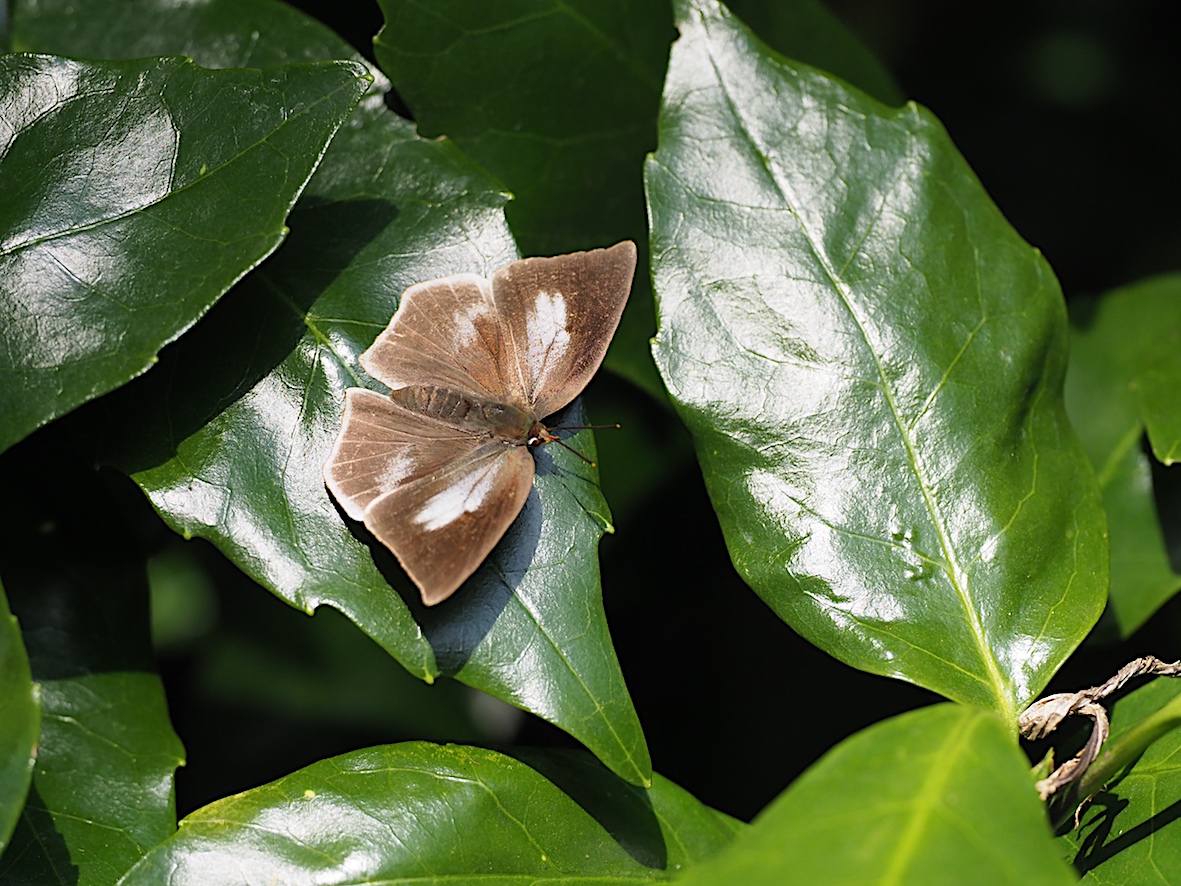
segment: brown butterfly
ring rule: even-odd
[[[627,240],[609,248],[548,258],[528,258],[496,270],[489,279],[467,273],[417,284],[407,289],[389,325],[359,359],[368,374],[393,389],[386,396],[359,387],[347,390],[343,425],[324,469],[326,484],[347,515],[363,523],[394,554],[417,585],[427,606],[445,600],[474,572],[519,513],[533,484],[534,462],[528,448],[557,440],[540,420],[572,402],[599,368],[628,297],[636,263],[636,245]]]

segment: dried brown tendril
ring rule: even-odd
[[[1109,734],[1109,722],[1105,709],[1097,702],[1120,689],[1130,680],[1138,676],[1147,675],[1175,676],[1181,673],[1181,661],[1166,663],[1152,656],[1146,656],[1130,662],[1103,684],[1073,693],[1061,693],[1045,697],[1033,703],[1020,715],[1018,723],[1021,734],[1028,739],[1040,739],[1050,734],[1070,715],[1080,715],[1090,718],[1093,722],[1092,732],[1085,746],[1073,757],[1062,764],[1035,785],[1043,802],[1080,777],[1095,760]]]

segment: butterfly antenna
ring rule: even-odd
[[[591,429],[595,430],[608,429],[620,429],[621,425],[617,423],[613,424],[595,425],[568,426],[568,425],[553,426],[550,430],[558,430],[573,431]]]
[[[567,425],[554,426],[548,430],[552,431],[572,431],[587,430],[620,429],[621,425],[617,423],[616,424],[571,426]],[[568,445],[563,441],[555,436],[550,442],[555,442],[574,454],[592,467],[597,467],[596,463]]]
[[[573,448],[560,439],[555,438],[552,442],[554,442],[571,452],[592,467],[597,467],[596,463],[588,458],[584,455]]]

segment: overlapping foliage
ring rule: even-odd
[[[931,112],[907,103],[879,65],[816,3],[736,2],[780,55],[716,0],[648,4],[384,0],[374,67],[328,30],[276,0],[117,3],[17,0],[0,69],[0,191],[2,197],[0,423],[5,508],[0,570],[16,621],[0,606],[0,847],[0,882],[515,881],[928,882],[954,864],[962,882],[1068,883],[1072,868],[1134,883],[1144,854],[1170,859],[1175,838],[1108,840],[1116,820],[1155,835],[1181,793],[1168,777],[1164,741],[1105,795],[1078,835],[1055,842],[1015,739],[1015,721],[1092,629],[1106,602],[1110,522],[1114,630],[1127,636],[1179,587],[1151,491],[1151,459],[1170,464],[1178,452],[1176,278],[1162,278],[1104,297],[1069,330],[1063,297],[1047,261],[1008,224]],[[631,236],[648,262],[608,361],[654,421],[686,425],[734,566],[775,615],[840,662],[922,686],[952,701],[890,719],[837,744],[747,828],[656,774],[606,625],[596,547],[612,523],[595,466],[555,446],[540,452],[534,494],[498,549],[453,600],[427,611],[394,561],[336,509],[320,479],[348,385],[372,385],[356,362],[411,283],[460,271],[485,273],[517,256],[605,245]],[[332,606],[418,680],[454,679],[557,725],[591,754],[404,742],[327,758],[175,820],[173,773],[183,757],[149,651],[145,559],[94,461],[130,479],[177,534],[208,539],[234,567],[298,611]],[[669,453],[638,453],[631,495],[656,496]],[[685,650],[652,626],[675,673],[677,656],[711,654],[743,680],[741,649]],[[1165,703],[1130,700],[1117,710],[1117,734]],[[391,87],[415,115],[417,126],[387,108]],[[756,675],[782,687],[785,709],[796,674]],[[796,710],[796,729],[820,729],[824,716]],[[592,460],[596,441],[586,430],[569,442]]]

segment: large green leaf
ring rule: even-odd
[[[994,713],[964,706],[936,705],[882,722],[841,743],[810,768],[727,848],[677,881],[688,886],[754,886],[789,883],[862,884],[1007,884],[1022,885],[1074,883],[1069,866],[1062,862],[1029,776],[1028,762],[1015,746],[1008,728]]]
[[[1066,352],[1066,316],[1057,283],[1045,261],[1011,230],[932,115],[914,105],[895,110],[770,51],[714,0],[678,3],[681,37],[673,49],[662,114],[660,149],[646,167],[660,327],[655,357],[680,413],[694,435],[701,467],[735,564],[748,583],[796,630],[845,662],[1015,716],[1086,634],[1102,610],[1107,571],[1104,517],[1092,471],[1068,424],[1060,395]]]
[[[40,721],[39,691],[31,676],[29,661],[16,618],[10,612],[7,599],[0,586],[0,852],[4,851],[26,801],[36,754]]]
[[[0,221],[0,318],[7,344],[0,358],[0,451],[35,428],[145,371],[163,346],[189,327],[229,286],[274,249],[284,236],[283,220],[334,133],[368,85],[366,69],[352,62],[280,67],[266,70],[208,71],[184,59],[156,59],[115,64],[73,61],[45,56],[0,56]]]
[[[1140,445],[1146,430],[1157,459],[1170,465],[1181,447],[1181,284],[1181,275],[1166,275],[1122,288],[1097,299],[1080,299],[1072,303],[1071,359],[1066,384],[1066,401],[1070,417],[1097,472],[1111,531],[1111,578],[1109,615],[1119,636],[1127,637],[1143,624],[1158,607],[1181,588],[1181,577],[1172,566],[1154,499],[1151,461]]]
[[[1159,884],[1167,886],[1181,881],[1181,772],[1175,763],[1181,751],[1181,730],[1176,730],[1152,744],[1137,761],[1104,789],[1095,794],[1079,809],[1079,829],[1069,821],[1061,841],[1063,850],[1088,884]],[[1108,747],[1154,713],[1171,704],[1175,706],[1181,691],[1181,681],[1174,678],[1160,678],[1114,703]]]
[[[43,432],[5,454],[0,466],[0,498],[8,505],[0,516],[0,569],[25,633],[33,675],[41,685],[43,714],[32,791],[9,850],[0,861],[0,883],[65,883],[112,884],[152,847],[175,831],[173,776],[184,752],[170,724],[161,682],[155,672],[148,628],[148,598],[144,562],[130,528],[112,512],[111,498],[95,479],[95,474]]]
[[[539,453],[535,489],[521,517],[479,573],[450,603],[424,611],[413,586],[382,548],[343,520],[324,488],[321,470],[340,423],[346,386],[368,383],[356,360],[393,314],[400,293],[414,282],[462,271],[486,272],[517,257],[503,219],[501,190],[451,144],[420,139],[409,124],[384,109],[380,95],[372,95],[342,128],[290,218],[291,241],[238,287],[143,380],[102,407],[101,425],[118,433],[109,455],[143,486],[162,515],[179,533],[209,538],[257,581],[306,612],[325,602],[342,611],[415,674],[429,681],[442,672],[540,715],[577,737],[624,778],[642,784],[652,777],[650,759],[607,632],[598,579],[597,543],[610,519],[592,468],[557,446]],[[221,14],[207,14],[203,44],[240,46],[231,0],[221,0]],[[348,54],[347,45],[278,22],[278,41],[310,39],[324,52]],[[167,35],[167,4],[140,2],[142,25]],[[84,33],[71,50],[88,55],[108,48],[99,34]],[[303,55],[297,48],[269,49],[260,43],[256,55]],[[592,448],[589,432],[569,442]]]
[[[123,881],[124,886],[168,882],[171,886],[268,882],[332,884],[384,882],[513,884],[520,883],[621,883],[667,880],[670,874],[703,859],[728,843],[739,824],[704,806],[667,780],[658,778],[650,792],[617,781],[586,756],[556,752],[510,756],[478,748],[410,743],[363,750],[320,762],[269,785],[211,804],[184,819],[176,836],[145,858]]]
[[[445,135],[505,183],[515,197],[505,213],[524,254],[556,254],[633,239],[641,246],[641,268],[646,264],[641,173],[643,155],[654,146],[661,82],[672,31],[667,2],[516,0],[511,3],[488,3],[483,0],[440,0],[427,4],[405,0],[378,0],[387,21],[374,42],[377,59],[411,109],[424,135]],[[646,345],[655,325],[646,274],[640,274],[605,364],[653,392],[662,391]]]

